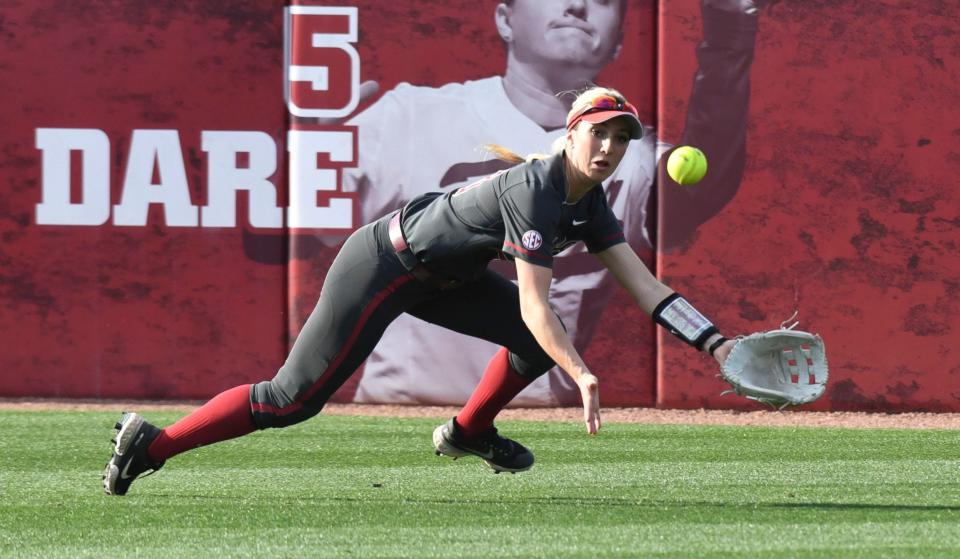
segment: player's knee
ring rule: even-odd
[[[299,400],[293,395],[287,393],[280,384],[274,381],[262,382],[254,385],[252,401],[252,416],[254,425],[259,429],[288,427],[306,420],[318,414],[323,407],[323,403],[318,404]]]
[[[555,362],[536,341],[531,333],[526,341],[521,341],[518,346],[510,347],[509,362],[512,368],[522,376],[529,378],[537,378],[555,366]],[[563,328],[567,331],[562,318],[554,311]]]
[[[536,351],[525,352],[523,355],[511,351],[508,356],[510,365],[516,372],[522,376],[533,379],[538,377],[550,370],[556,363],[538,346]]]

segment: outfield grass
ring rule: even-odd
[[[111,427],[119,414],[94,412],[6,412],[0,412],[0,556],[75,557],[722,557],[960,557],[960,491],[957,431],[814,429],[607,424],[599,437],[587,437],[577,423],[504,422],[501,431],[525,443],[536,453],[538,463],[529,473],[495,475],[477,459],[450,460],[432,454],[430,436],[439,419],[400,419],[323,416],[289,429],[262,432],[176,457],[157,475],[137,481],[126,498],[104,496],[99,478],[110,451]],[[148,413],[147,418],[163,425],[178,418],[174,413]]]

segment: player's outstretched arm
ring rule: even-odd
[[[602,252],[597,253],[597,257],[601,262],[647,314],[651,314],[658,303],[673,293],[673,290],[658,280],[651,272],[627,243],[620,243]]]
[[[654,318],[657,323],[666,328],[673,334],[698,350],[709,351],[721,365],[735,342],[724,338],[713,324],[699,313],[692,305],[653,275],[627,243],[620,243],[596,255],[617,280],[631,295],[640,307]]]

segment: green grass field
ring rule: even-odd
[[[957,431],[866,430],[669,426],[607,424],[598,437],[587,437],[575,423],[503,422],[500,430],[530,446],[539,461],[530,473],[495,475],[479,460],[434,457],[429,436],[440,420],[322,416],[292,428],[262,432],[173,458],[159,474],[137,481],[126,498],[104,496],[99,479],[111,447],[112,426],[119,414],[96,412],[5,412],[0,412],[0,556],[27,557],[602,557],[960,557],[960,491]],[[151,420],[165,425],[179,416],[166,412],[144,414]]]

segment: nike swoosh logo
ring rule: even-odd
[[[576,226],[582,225],[588,222],[588,220],[578,220],[574,219],[572,223],[575,227]]]
[[[120,478],[124,480],[128,479],[133,476],[128,475],[128,470],[134,460],[132,456],[127,462],[123,469],[120,473]],[[141,433],[137,438],[135,442],[128,447],[128,451],[134,447],[143,437],[145,433]]]
[[[124,480],[131,478],[132,476],[128,475],[128,470],[133,461],[133,459],[129,460],[120,474],[120,478]]]
[[[478,456],[484,459],[493,459],[494,455],[494,453],[492,449],[484,453],[479,453],[478,451],[477,456]]]

